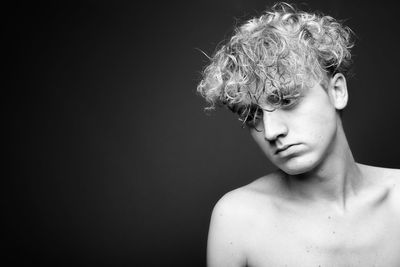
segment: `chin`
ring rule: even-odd
[[[277,165],[281,170],[289,175],[298,175],[306,173],[311,171],[317,167],[318,163],[319,163],[317,159],[311,157],[307,157],[307,158],[303,156],[304,157],[294,157],[284,161]]]

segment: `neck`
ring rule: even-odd
[[[348,199],[356,194],[361,185],[362,180],[362,176],[359,168],[353,157],[342,127],[338,127],[337,135],[331,146],[331,151],[321,162],[318,166],[311,171],[303,174],[292,176],[288,175],[287,180],[291,193],[308,200],[326,200],[341,210],[345,210]]]

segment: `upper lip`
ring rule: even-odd
[[[293,144],[288,144],[290,145],[285,145],[277,147],[276,152],[275,150],[275,154],[277,154],[289,148],[289,147],[295,145]]]

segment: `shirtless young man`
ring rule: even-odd
[[[350,149],[342,126],[341,113],[348,101],[346,75],[350,65],[351,31],[331,17],[299,11],[289,5],[282,3],[276,5],[262,16],[249,21],[237,29],[233,37],[214,54],[197,89],[212,105],[225,105],[237,114],[249,130],[251,135],[267,157],[279,170],[224,195],[218,202],[213,211],[210,225],[207,252],[208,267],[239,266],[266,267],[289,266],[359,266],[400,267],[400,170],[363,165],[355,162]]]

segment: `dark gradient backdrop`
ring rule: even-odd
[[[3,7],[4,58],[11,59],[11,63],[2,65],[12,71],[5,80],[12,80],[7,87],[3,82],[4,152],[2,183],[2,251],[6,253],[5,259],[17,263],[90,263],[129,264],[133,266],[204,266],[209,217],[214,204],[225,192],[247,183],[271,170],[269,164],[236,119],[225,109],[208,116],[203,112],[204,102],[195,92],[200,72],[207,61],[199,49],[211,54],[218,43],[229,36],[235,23],[259,14],[271,2],[251,0],[220,1],[142,1],[89,1],[17,2]],[[398,12],[390,5],[335,1],[310,1],[308,7],[345,19],[358,36],[355,54],[355,76],[349,83],[351,101],[343,120],[356,160],[368,164],[399,168],[399,73]]]

